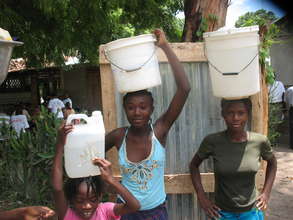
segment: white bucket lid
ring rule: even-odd
[[[17,41],[2,40],[0,40],[0,46],[4,46],[2,45],[9,46],[18,46],[23,45],[23,42]]]
[[[224,29],[220,30],[211,32],[207,32],[203,33],[203,38],[207,38],[218,37],[230,35],[242,35],[248,33],[246,34],[253,33],[257,33],[259,30],[259,26],[257,25],[253,26],[252,26],[237,28]]]
[[[143,43],[151,42],[155,42],[156,40],[156,39],[153,34],[142,34],[144,35],[139,35],[134,37],[124,38],[119,39],[105,44],[105,49],[108,51],[118,49],[125,47],[131,46]]]

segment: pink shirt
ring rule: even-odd
[[[100,203],[96,210],[96,211],[93,215],[90,220],[119,220],[120,218],[120,216],[116,216],[114,213],[114,207],[115,203],[107,202],[105,203]],[[68,208],[64,220],[83,220],[78,216],[76,215],[74,211],[70,208]]]

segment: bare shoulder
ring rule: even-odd
[[[114,146],[116,146],[116,148],[119,148],[122,143],[127,127],[120,127],[122,128],[117,128],[113,130],[106,134],[105,139],[105,141],[106,151],[113,147]]]

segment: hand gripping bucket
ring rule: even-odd
[[[23,43],[21,42],[4,40],[0,40],[0,84],[4,81],[7,75],[11,56],[13,49],[14,46],[22,45]]]
[[[247,97],[260,91],[259,72],[259,66],[258,49],[259,43],[258,26],[249,26],[251,27],[238,28],[234,28],[226,30],[204,33],[205,49],[206,56],[208,60],[213,92],[214,96],[230,99]]]
[[[114,75],[114,78],[117,90],[121,93],[131,92],[145,89],[153,87],[161,84],[161,79],[158,62],[156,54],[156,48],[154,42],[156,41],[155,37],[151,34],[146,34],[144,35],[140,35],[135,37],[125,38],[110,42],[105,45],[105,50],[104,50],[106,58],[111,64],[111,68]]]

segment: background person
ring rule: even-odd
[[[64,120],[66,120],[70,114],[75,114],[75,111],[71,106],[69,102],[66,102],[65,107],[63,110]]]
[[[287,89],[285,95],[285,100],[287,107],[288,111],[289,123],[289,145],[292,150],[293,148],[293,86],[292,86],[288,88]]]
[[[285,88],[282,82],[277,80],[276,79],[272,85],[268,85],[269,99],[269,101],[270,105],[274,105],[278,108],[276,112],[277,116],[280,119],[278,120],[282,120],[284,119],[285,101],[284,103]]]
[[[23,114],[22,107],[19,105],[18,105],[15,111],[15,115],[12,115],[10,121],[12,127],[16,132],[19,136],[21,132],[25,132],[30,127],[26,116],[24,115]]]
[[[222,117],[224,118],[227,128],[226,130],[206,136],[202,142],[197,153],[194,156],[190,164],[190,171],[193,184],[197,194],[200,205],[209,216],[213,218],[218,218],[221,220],[228,219],[263,220],[263,214],[261,210],[266,210],[277,169],[277,163],[268,139],[263,135],[245,130],[246,125],[251,111],[251,103],[250,99],[233,100],[225,100],[223,99],[221,103],[222,111]],[[199,167],[203,160],[208,158],[212,156],[214,164],[215,184],[215,204],[206,197],[201,181]],[[264,185],[262,192],[258,195],[255,182],[255,176],[260,166],[261,159],[267,160],[267,166]]]
[[[31,119],[31,117],[27,109],[25,104],[23,103],[19,103],[16,108],[19,109],[21,109],[22,113],[21,111],[21,114],[26,116],[27,120],[30,121]],[[16,111],[15,110],[12,114],[12,115],[16,115]]]
[[[66,102],[67,104],[68,102],[71,109],[73,105],[72,106],[72,101],[68,93],[65,93],[64,98],[63,100],[62,100],[65,106],[66,106]]]
[[[56,114],[56,117],[60,119],[63,119],[64,115],[63,117],[63,110],[65,107],[65,106],[62,101],[58,98],[56,94],[53,94],[51,97],[51,98],[48,103],[48,107],[49,111],[53,113],[54,114]]]

